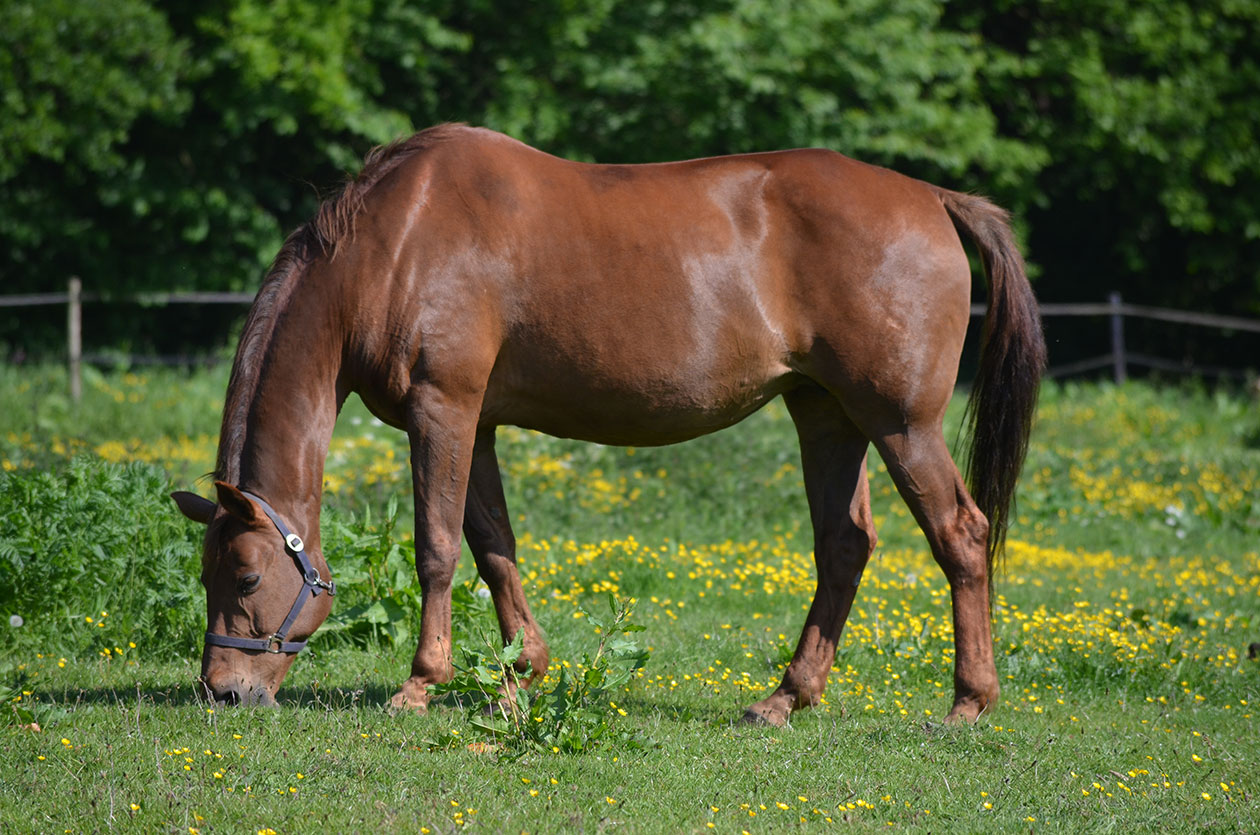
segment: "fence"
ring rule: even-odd
[[[82,308],[84,303],[102,299],[99,295],[83,293],[81,280],[76,276],[68,280],[67,292],[0,296],[0,307],[55,306],[64,304],[67,308],[67,347],[70,396],[77,403],[81,397],[82,385],[81,369],[83,362],[92,358],[82,352]],[[231,304],[246,305],[252,303],[255,294],[239,292],[171,292],[167,293],[142,293],[110,301],[122,301],[151,306],[178,304]],[[186,358],[175,358],[175,362],[183,363]]]
[[[1114,381],[1120,384],[1127,379],[1129,365],[1180,373],[1201,373],[1230,376],[1243,376],[1239,370],[1216,367],[1193,366],[1126,350],[1124,336],[1125,317],[1140,318],[1226,330],[1260,333],[1260,320],[1185,311],[1124,303],[1119,293],[1112,292],[1105,303],[1044,304],[1039,308],[1043,317],[1105,316],[1109,323],[1111,352],[1104,355],[1049,368],[1046,374],[1053,377],[1069,376],[1110,367]],[[85,302],[100,300],[99,296],[83,293],[80,278],[70,278],[66,293],[55,293],[0,296],[0,307],[67,305],[67,347],[71,398],[77,402],[81,395],[81,366],[86,359],[82,347],[82,307]],[[250,304],[255,296],[250,293],[228,292],[142,293],[115,301],[126,301],[148,305],[197,304]],[[984,305],[972,305],[971,316],[982,316],[985,311]]]
[[[1053,303],[1040,305],[1041,317],[1070,316],[1105,316],[1109,319],[1111,353],[1047,369],[1047,376],[1069,376],[1110,366],[1115,383],[1123,383],[1127,378],[1127,368],[1131,365],[1178,373],[1192,373],[1242,377],[1245,373],[1234,368],[1185,364],[1145,354],[1126,352],[1124,336],[1124,318],[1129,317],[1215,328],[1228,331],[1260,332],[1260,320],[1124,303],[1119,293],[1112,292],[1107,303]],[[972,316],[982,315],[985,307],[978,305],[972,307]]]

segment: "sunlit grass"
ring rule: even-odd
[[[289,831],[369,829],[524,831],[616,827],[637,831],[762,831],[844,824],[929,830],[1254,829],[1260,740],[1254,716],[1260,678],[1247,646],[1260,638],[1260,461],[1254,405],[1235,397],[1142,385],[1047,387],[992,612],[1002,699],[974,728],[942,726],[952,700],[953,631],[949,590],[877,458],[868,463],[881,546],[868,567],[820,704],[778,731],[734,725],[743,708],[778,686],[816,583],[792,423],[777,403],[734,430],[676,448],[623,449],[577,444],[504,428],[498,442],[525,590],[554,651],[545,686],[563,669],[577,670],[595,635],[579,611],[608,594],[637,598],[635,617],[652,657],[615,702],[627,722],[657,747],[502,760],[477,740],[458,709],[440,704],[426,717],[386,715],[382,707],[408,669],[415,624],[390,632],[330,623],[295,666],[281,692],[282,711],[226,710],[201,702],[192,685],[197,639],[196,541],[150,478],[65,461],[149,462],[167,469],[186,488],[213,466],[222,373],[181,381],[172,374],[104,375],[91,383],[80,412],[53,400],[56,375],[0,373],[0,469],[23,488],[70,471],[112,483],[101,495],[140,503],[115,515],[119,525],[181,531],[160,581],[193,593],[164,627],[180,641],[154,643],[152,603],[134,588],[66,580],[54,600],[9,588],[0,599],[0,616],[22,618],[0,645],[0,696],[41,724],[36,732],[15,719],[0,730],[9,775],[0,785],[0,830],[75,831],[122,826],[159,831]],[[352,401],[343,416],[327,462],[325,540],[334,573],[346,581],[333,618],[399,583],[412,585],[407,442]],[[50,541],[72,543],[48,558],[104,568],[120,560],[148,564],[152,543],[128,551],[127,536],[97,536],[49,529]],[[489,604],[474,592],[457,611],[457,641],[498,634]],[[446,733],[469,735],[469,746],[435,752],[428,741]],[[15,507],[0,507],[0,530],[22,529]],[[463,560],[457,582],[479,588],[470,559]],[[87,509],[91,492],[68,482],[67,495]],[[385,505],[391,497],[402,508],[391,528]]]

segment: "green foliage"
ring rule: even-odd
[[[330,535],[325,541],[325,552],[337,555],[336,579],[339,606],[321,632],[346,637],[360,644],[385,640],[395,645],[404,645],[411,641],[411,623],[419,621],[421,602],[415,574],[414,551],[408,555],[396,537],[398,507],[396,498],[390,501],[381,526],[374,526],[370,509],[362,516],[345,519],[338,517],[324,524]]]
[[[186,117],[192,98],[183,81],[189,59],[187,44],[174,36],[161,13],[145,0],[51,0],[38,2],[0,1],[0,169],[0,257],[6,265],[5,292],[63,288],[68,275],[83,274],[92,288],[131,289],[135,259],[153,254],[146,250],[126,252],[140,242],[128,230],[156,231],[165,221],[165,184],[152,181],[151,157],[133,139],[146,126],[167,131]],[[25,342],[37,344],[49,335],[27,316],[5,309],[0,317],[0,340],[22,332]]]
[[[0,161],[0,256],[17,268],[6,277],[6,292],[61,290],[69,275],[82,276],[86,292],[109,296],[156,289],[238,290],[255,287],[288,230],[310,216],[324,190],[358,166],[367,148],[412,130],[410,102],[400,108],[379,98],[396,62],[411,65],[417,83],[433,87],[416,55],[461,47],[430,15],[409,8],[401,0],[267,3],[248,0],[211,5],[123,0],[107,3],[64,0],[54,3],[6,3],[5,49],[0,54]],[[172,333],[158,317],[133,318],[134,308],[99,315],[94,329],[98,343],[175,350],[221,340],[234,310],[211,311]],[[61,329],[60,317],[26,316],[0,308],[0,340],[33,346],[52,343]]]
[[[974,167],[1016,182],[1039,163],[1017,142],[995,138],[993,115],[976,90],[975,75],[982,57],[976,38],[938,28],[940,8],[933,0],[899,0],[895,3],[814,1],[786,5],[759,2],[639,3],[595,1],[543,3],[525,23],[525,30],[507,29],[474,41],[474,51],[497,63],[500,73],[484,121],[562,154],[605,161],[643,161],[813,145],[833,147],[859,157],[942,177],[958,177]]]
[[[416,573],[414,546],[410,540],[404,542],[398,526],[399,506],[397,495],[388,500],[380,523],[375,522],[371,506],[364,506],[360,513],[330,513],[322,524],[324,549],[333,561],[338,593],[338,605],[318,634],[319,646],[348,642],[358,646],[385,645],[412,648],[416,638],[413,627],[420,622],[422,599]],[[477,579],[473,577],[455,585],[452,592],[453,641],[457,644],[466,643],[484,627],[492,610],[485,587],[477,588]]]
[[[1055,4],[924,0],[809,0],[785,5],[764,0],[545,0],[522,9],[503,0],[332,0],[235,0],[205,5],[159,0],[1,0],[0,5],[0,249],[8,292],[61,290],[68,275],[81,275],[89,292],[110,296],[145,290],[254,288],[287,231],[310,216],[320,197],[356,168],[369,146],[448,119],[484,124],[568,157],[609,162],[638,162],[810,145],[825,146],[950,186],[987,192],[1015,209],[1026,231],[1044,300],[1097,298],[1099,277],[1134,301],[1224,312],[1260,312],[1260,131],[1259,5],[1243,1],[1081,0]],[[202,311],[178,327],[124,306],[95,315],[95,344],[171,351],[220,342],[237,310]],[[60,342],[61,312],[0,310],[0,341],[12,348],[46,349]],[[1230,347],[1198,345],[1199,362],[1228,363]]]
[[[519,673],[514,666],[523,651],[523,631],[501,650],[491,641],[482,639],[487,651],[462,646],[452,681],[430,687],[434,696],[452,695],[465,704],[470,726],[497,746],[502,755],[518,756],[532,750],[572,753],[586,752],[606,743],[623,749],[641,747],[648,743],[639,734],[618,729],[618,716],[628,715],[616,703],[626,684],[647,662],[648,652],[625,636],[645,628],[629,622],[633,601],[620,601],[609,593],[607,616],[593,615],[582,608],[581,613],[600,636],[593,656],[586,652],[573,672],[562,666],[553,687],[526,689],[521,683],[535,673],[531,667]],[[455,729],[430,744],[434,748],[463,747],[468,741]]]
[[[86,456],[76,458],[56,472],[0,471],[0,615],[21,617],[24,624],[5,632],[6,642],[31,641],[45,651],[79,656],[99,653],[107,657],[139,651],[154,657],[183,656],[197,649],[204,626],[204,611],[194,579],[199,573],[200,536],[179,516],[168,499],[169,485],[161,469],[144,463],[110,464]]]
[[[9,180],[35,159],[58,164],[69,178],[81,182],[93,174],[118,176],[130,164],[122,148],[135,122],[142,117],[173,118],[188,106],[187,96],[178,90],[178,69],[184,60],[183,45],[174,40],[160,13],[142,0],[115,0],[109,3],[51,0],[37,3],[6,0],[0,8],[6,26],[0,34],[0,84],[4,117],[0,122],[0,181]],[[23,219],[17,212],[6,212],[6,221]],[[27,226],[28,235],[38,231]]]
[[[1012,198],[1023,206],[1031,199],[1032,256],[1055,280],[1041,283],[1043,295],[1072,301],[1096,296],[1099,276],[1131,298],[1199,309],[1260,312],[1260,150],[1253,138],[1260,132],[1260,59],[1254,47],[1260,37],[1260,5],[1232,0],[1159,0],[1136,4],[1114,0],[1075,0],[1050,6],[1023,2],[975,3],[965,0],[946,5],[946,24],[982,32],[986,49],[985,94],[1002,121],[1002,132],[1044,150],[1048,164]]]

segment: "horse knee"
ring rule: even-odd
[[[451,556],[438,552],[430,552],[417,558],[416,567],[418,577],[422,591],[449,589],[452,585],[458,562],[458,552]]]

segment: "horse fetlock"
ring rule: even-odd
[[[789,700],[793,711],[813,707],[819,704],[826,687],[826,671],[830,668],[825,659],[834,655],[834,649],[826,653],[807,653],[794,659],[787,670],[776,694],[780,694]]]
[[[529,676],[522,678],[522,684],[527,687],[539,680],[546,674],[549,664],[549,654],[545,647],[540,651],[531,652],[527,650],[514,664],[514,668],[519,675],[523,676],[528,670]]]

